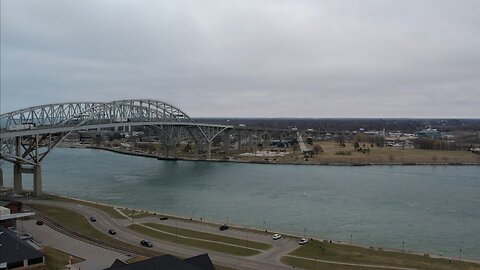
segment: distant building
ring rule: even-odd
[[[44,254],[29,244],[24,240],[20,239],[13,231],[4,228],[0,228],[0,269],[44,269],[45,265],[45,261]]]
[[[0,201],[0,227],[6,228],[15,227],[16,227],[16,220],[19,218],[26,218],[35,215],[35,213],[33,212],[21,212],[21,203],[19,202],[4,201]]]
[[[0,207],[4,207],[10,209],[10,213],[12,214],[16,213],[21,212],[22,204],[21,202],[13,201],[2,201],[4,200],[0,201]]]
[[[143,261],[127,264],[117,259],[109,268],[103,270],[159,270],[163,269],[188,270],[215,270],[215,268],[207,253],[197,256],[181,260],[169,254],[148,259]]]
[[[424,129],[426,130],[419,131],[415,133],[416,137],[420,138],[424,138],[437,139],[441,138],[441,133],[436,129]]]

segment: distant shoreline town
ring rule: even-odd
[[[201,121],[214,124],[231,125],[235,128],[218,137],[209,144],[186,137],[178,136],[173,140],[165,135],[164,131],[145,127],[125,127],[110,130],[77,132],[69,135],[62,143],[61,147],[84,148],[94,148],[123,154],[168,160],[231,162],[266,164],[318,165],[333,166],[405,165],[480,165],[480,120],[398,119],[380,120],[374,119],[205,119]]]

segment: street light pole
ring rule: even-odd
[[[460,258],[458,259],[462,260],[462,254],[461,256],[462,252],[462,248],[460,248],[459,252],[460,250]]]
[[[245,236],[245,253],[247,257],[248,255],[248,230],[246,230],[245,233],[246,233]]]
[[[178,231],[177,220],[175,220],[175,228],[176,242],[178,242]]]
[[[130,212],[131,220],[131,224],[133,230],[133,228],[134,223],[133,218],[134,210],[133,208]]]

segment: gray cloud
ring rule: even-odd
[[[204,1],[126,1],[1,0],[1,39],[1,111],[5,112],[33,105],[64,101],[105,100],[132,98],[152,98],[170,102],[193,116],[264,117],[480,117],[478,106],[480,98],[480,2],[474,0],[454,1],[392,1],[386,0],[336,1],[236,1],[232,0]]]

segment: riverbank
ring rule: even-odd
[[[145,153],[145,152],[139,150],[135,151],[130,151],[123,149],[89,145],[82,147],[68,147],[71,148],[82,148],[102,150],[127,155],[154,158],[160,160],[171,160],[203,162],[227,162],[251,164],[282,165],[307,165],[330,166],[479,166],[480,162],[461,162],[457,161],[443,162],[439,161],[431,162],[414,162],[408,161],[396,162],[394,158],[387,162],[379,162],[357,161],[353,159],[349,160],[336,160],[324,161],[320,159],[312,157],[294,160],[274,160],[270,158],[265,160],[244,157],[240,158],[237,157],[233,158],[214,158],[210,159],[186,157],[163,157],[156,154]],[[476,154],[471,155],[477,155],[480,161],[480,155]]]
[[[418,250],[434,254],[457,256],[461,247],[463,256],[474,259],[480,258],[480,248],[470,235],[478,235],[478,210],[477,203],[479,183],[478,178],[480,166],[375,166],[353,167],[315,166],[268,166],[236,163],[182,162],[163,161],[150,158],[137,158],[105,151],[66,149],[57,149],[44,161],[42,169],[45,191],[112,204],[211,220],[233,223],[302,235],[305,228],[307,237],[334,239],[349,242],[352,233],[354,243],[403,249],[402,242],[407,250]],[[13,167],[4,167],[6,183],[11,187]],[[27,181],[23,187],[30,187]]]
[[[415,252],[407,252],[399,250],[345,243],[340,241],[317,239],[312,238],[308,244],[300,247],[291,253],[283,254],[282,261],[292,266],[302,266],[312,264],[307,269],[315,269],[315,260],[332,262],[337,265],[348,264],[374,264],[394,267],[410,267],[415,268],[423,265],[422,269],[480,269],[479,261],[453,259],[451,263],[449,262],[450,258],[441,256]],[[156,217],[167,217],[171,219],[178,219],[179,227],[185,224],[198,223],[198,226],[217,227],[218,223],[172,215],[164,215],[161,213],[139,209],[134,210],[144,214],[149,213],[151,218]],[[104,212],[106,208],[119,209],[125,209],[125,207],[108,205],[91,201],[62,196],[58,196],[48,195],[47,199],[68,202],[74,202],[87,205],[91,207],[97,207]],[[254,234],[265,235],[268,239],[273,233],[257,229],[238,226],[231,226],[231,230],[236,230],[240,232],[248,231],[249,234]],[[286,238],[298,240],[301,236],[294,235],[282,234]],[[138,222],[149,217],[145,214]],[[323,252],[317,254],[317,250],[322,250],[323,247]]]

